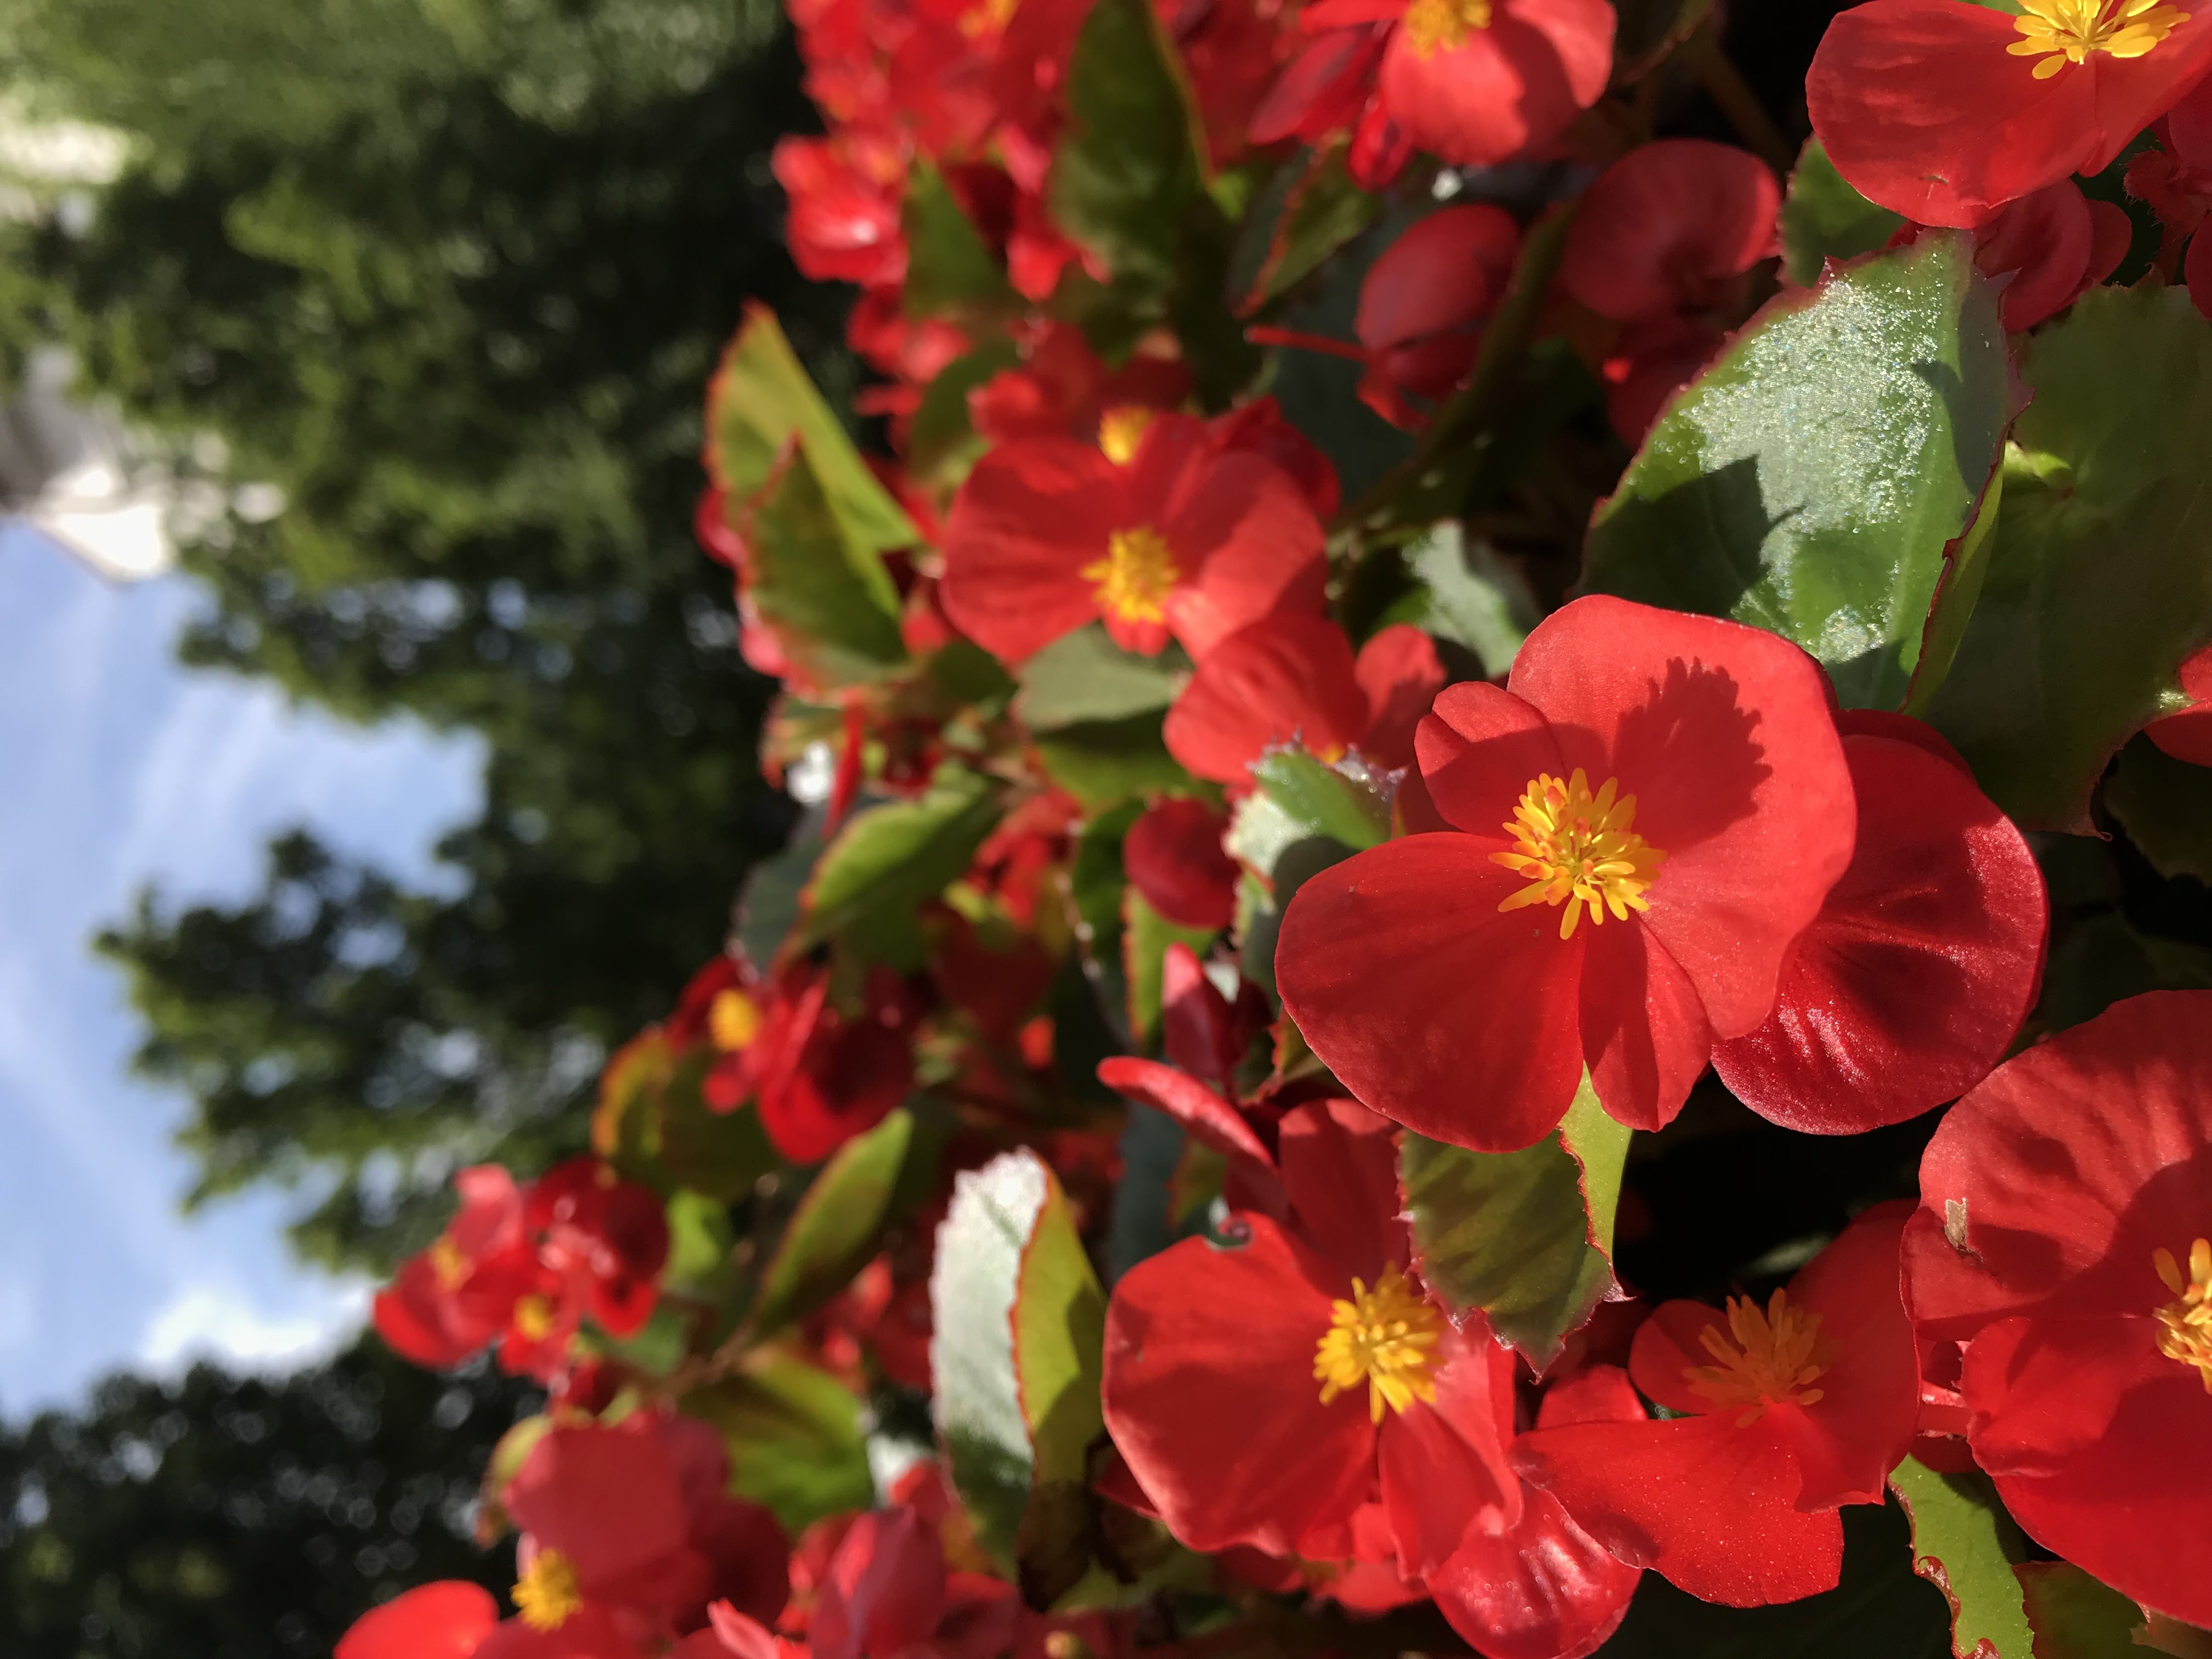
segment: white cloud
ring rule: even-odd
[[[188,1284],[156,1313],[146,1328],[136,1357],[141,1366],[157,1374],[173,1374],[201,1358],[214,1359],[241,1369],[282,1373],[326,1358],[358,1330],[367,1310],[370,1290],[364,1282],[334,1287],[319,1304],[272,1316],[234,1285],[219,1283]]]

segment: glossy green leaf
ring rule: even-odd
[[[1481,1310],[1499,1335],[1540,1370],[1556,1358],[1567,1334],[1583,1322],[1615,1285],[1609,1255],[1630,1132],[1606,1115],[1586,1078],[1559,1129],[1529,1148],[1507,1155],[1469,1152],[1407,1132],[1401,1142],[1400,1179],[1422,1276],[1456,1317]]]
[[[1489,676],[1504,676],[1542,613],[1524,577],[1482,540],[1466,538],[1458,522],[1445,521],[1434,526],[1405,553],[1406,568],[1419,585],[1413,605],[1395,606],[1388,620],[1407,622],[1472,650]]]
[[[2145,737],[2137,737],[2123,750],[2117,767],[2105,789],[2105,804],[2136,846],[2160,873],[2170,878],[2185,875],[2212,884],[2212,768],[2192,765],[2167,755]]]
[[[974,428],[969,404],[969,393],[1019,362],[1019,352],[1012,341],[996,335],[941,369],[926,389],[908,428],[908,468],[918,478],[950,486],[958,483],[988,444]]]
[[[1817,137],[1808,139],[1790,178],[1779,219],[1784,264],[1792,281],[1807,288],[1818,281],[1828,260],[1844,261],[1881,248],[1905,222],[1902,216],[1866,200],[1837,171]]]
[[[1016,1382],[1031,1452],[1031,1486],[1016,1541],[1022,1588],[1032,1605],[1050,1606],[1080,1582],[1090,1568],[1093,1503],[1088,1486],[1091,1448],[1104,1434],[1101,1398],[1105,1294],[1088,1259],[1064,1194],[1054,1182],[1048,1188],[1021,1256],[1012,1316]]]
[[[793,450],[757,497],[747,528],[750,577],[747,591],[762,623],[769,629],[795,666],[817,685],[834,688],[880,679],[907,663],[896,594],[875,551],[853,547],[846,539],[806,450]]]
[[[2046,1561],[2024,1564],[2014,1569],[2024,1595],[2027,1615],[2033,1634],[2033,1659],[2142,1659],[2148,1650],[2135,1642],[2135,1633],[2145,1622],[2142,1609],[2130,1598],[2067,1562]]]
[[[1126,652],[1115,646],[1101,623],[1095,623],[1066,635],[1035,654],[1020,666],[1015,711],[1034,730],[1048,730],[1088,721],[1111,721],[1166,708],[1190,670],[1188,659],[1177,647],[1150,657]]]
[[[750,961],[764,968],[775,961],[784,943],[803,918],[805,888],[826,843],[822,833],[826,814],[820,806],[811,809],[793,831],[785,848],[751,866],[740,890],[736,927],[737,939]]]
[[[1085,19],[1067,70],[1065,96],[1069,121],[1047,185],[1053,222],[1101,261],[1115,279],[1134,279],[1164,291],[1176,279],[1188,220],[1195,214],[1219,216],[1205,189],[1204,140],[1173,47],[1148,0],[1097,0]]]
[[[727,1205],[717,1198],[682,1188],[672,1195],[665,1206],[671,1247],[662,1277],[664,1289],[699,1300],[720,1301],[732,1291],[735,1277],[732,1256],[735,1240]]]
[[[1285,165],[1286,187],[1267,217],[1267,242],[1246,293],[1244,308],[1255,309],[1285,294],[1373,223],[1383,210],[1383,198],[1361,188],[1349,177],[1346,147],[1338,144],[1319,153],[1307,152]]]
[[[683,1412],[705,1421],[721,1433],[730,1455],[732,1491],[769,1507],[793,1537],[824,1516],[870,1507],[875,1498],[857,1401],[834,1376],[804,1361],[764,1351],[744,1370],[684,1395],[678,1403]]]
[[[1911,1522],[1915,1571],[1942,1591],[1952,1610],[1952,1644],[1954,1659],[2032,1659],[2033,1639],[2014,1565],[2025,1554],[2024,1540],[1999,1503],[1987,1478],[1978,1474],[1952,1475],[1938,1473],[1908,1455],[1888,1477],[1888,1484],[1904,1506]]]
[[[874,1128],[847,1143],[821,1168],[796,1206],[762,1277],[761,1288],[748,1318],[757,1335],[768,1335],[814,1311],[842,1289],[876,1254],[890,1220],[902,1170],[915,1142],[915,1121],[908,1111],[895,1110]]]
[[[1189,791],[1194,781],[1166,750],[1158,713],[1146,712],[1113,720],[1085,721],[1036,734],[1035,745],[1047,773],[1089,811],[1097,811],[1133,798],[1164,792]]]
[[[863,953],[899,965],[888,940],[920,948],[914,924],[916,909],[963,872],[1001,815],[998,792],[990,779],[955,767],[940,767],[926,792],[915,800],[890,802],[860,811],[845,824],[823,854],[808,891],[808,916],[803,937],[813,941],[844,935],[866,946]]]
[[[1840,1583],[1836,1589],[1792,1603],[1736,1609],[1698,1601],[1648,1571],[1619,1631],[1601,1650],[1604,1659],[1951,1659],[1947,1609],[1939,1593],[1912,1572],[1906,1522],[1896,1505],[1847,1505],[1839,1511],[1846,1542]]]
[[[708,463],[716,479],[736,501],[744,501],[766,485],[795,439],[802,447],[848,544],[857,553],[876,553],[913,545],[918,538],[911,521],[872,472],[793,354],[772,313],[751,305],[708,388]],[[885,575],[882,595],[896,601]]]
[[[1583,589],[1765,627],[1797,641],[1826,665],[1846,707],[1897,708],[1906,693],[1948,545],[1966,529],[1996,457],[2013,400],[1995,295],[1972,267],[1971,239],[1945,231],[1838,271],[1813,294],[1778,300],[1752,320],[1717,362],[1670,404],[1594,522],[1586,550]]]
[[[994,310],[1015,302],[1002,266],[933,165],[925,159],[915,164],[901,217],[909,258],[901,300],[908,316],[919,318]]]
[[[1122,945],[1123,972],[1128,1000],[1127,1017],[1133,1041],[1140,1048],[1149,1048],[1158,1033],[1162,1011],[1164,955],[1170,945],[1180,942],[1201,953],[1218,930],[1179,925],[1159,915],[1133,886],[1124,890]]]
[[[1391,819],[1390,801],[1377,781],[1354,762],[1332,765],[1301,748],[1273,749],[1251,766],[1251,773],[1259,788],[1303,837],[1323,836],[1355,850],[1364,850],[1389,838]]]
[[[2179,661],[2212,635],[2212,501],[2202,483],[2212,471],[2212,331],[2180,288],[2097,289],[2028,340],[2022,374],[2034,394],[2007,453],[2004,493],[1980,598],[1929,718],[1965,753],[1985,793],[2027,827],[2087,830],[2090,792],[2116,750],[2172,699]]]

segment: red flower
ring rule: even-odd
[[[1143,353],[1133,354],[1121,368],[1109,371],[1073,325],[1047,321],[1026,342],[1021,364],[1001,371],[968,393],[968,407],[976,431],[994,444],[1009,444],[1021,439],[1060,435],[1092,443],[1100,438],[1102,418],[1109,411],[1136,410],[1157,412],[1175,408],[1189,394],[1189,374],[1180,362]],[[1124,413],[1118,422],[1127,427],[1132,417]]]
[[[847,281],[865,286],[896,285],[904,279],[908,256],[900,217],[907,166],[896,139],[849,126],[837,138],[781,138],[773,150],[772,170],[792,202],[786,237],[795,263],[805,275],[816,281]]]
[[[1539,1140],[1559,1121],[1587,1066],[1605,1109],[1625,1124],[1653,1129],[1674,1116],[1717,1040],[1756,1030],[1771,1011],[1786,956],[1850,861],[1854,829],[1851,788],[1820,668],[1793,644],[1741,625],[1594,596],[1572,602],[1537,627],[1516,659],[1507,690],[1474,682],[1447,688],[1416,733],[1420,773],[1437,809],[1459,833],[1416,835],[1365,851],[1305,882],[1285,913],[1275,964],[1284,1005],[1321,1058],[1364,1103],[1419,1133],[1480,1150],[1513,1151]]]
[[[1340,501],[1340,483],[1330,459],[1283,415],[1278,401],[1270,395],[1249,401],[1209,421],[1207,432],[1219,453],[1251,453],[1269,461],[1298,484],[1317,519],[1325,522],[1334,516]]]
[[[1255,623],[1229,637],[1206,655],[1168,713],[1164,729],[1169,751],[1196,776],[1225,783],[1248,784],[1249,766],[1271,748],[1293,743],[1333,762],[1352,750],[1385,767],[1404,766],[1413,760],[1413,733],[1447,676],[1431,639],[1419,629],[1403,623],[1382,629],[1354,656],[1341,629],[1321,617],[1278,616]]]
[[[1201,801],[1188,798],[1170,798],[1153,804],[1131,825],[1122,848],[1123,863],[1130,884],[1158,913],[1178,926],[1225,928],[1234,918],[1238,866],[1221,844],[1228,825],[1223,816]]]
[[[1784,969],[1776,1008],[1758,1030],[1715,1045],[1712,1060],[1722,1079],[1740,1099],[1771,1121],[1810,1133],[1851,1133],[1910,1118],[1964,1093],[2000,1060],[2036,998],[2049,908],[2040,871],[2022,835],[1978,790],[1965,765],[1933,732],[1905,716],[1849,713],[1838,717],[1858,808],[1853,860]]]
[[[2131,998],[2009,1060],[1950,1110],[1922,1158],[1921,1203],[1905,1235],[1904,1265],[1908,1305],[1921,1338],[1945,1351],[1968,1413],[1967,1441],[2012,1514],[2036,1540],[2143,1603],[2191,1623],[2212,1626],[2212,1579],[2203,1569],[2212,1539],[2202,1453],[2212,1442],[2212,993],[2159,992]]]
[[[336,1644],[335,1659],[471,1659],[500,1621],[493,1596],[477,1584],[447,1580],[420,1586],[373,1610],[356,1620]]]
[[[1600,368],[1606,385],[1607,419],[1625,443],[1639,447],[1674,394],[1704,370],[1726,343],[1727,332],[1705,318],[1687,313],[1674,313],[1624,325]]]
[[[540,1237],[540,1261],[575,1285],[596,1321],[615,1335],[628,1336],[641,1328],[658,1300],[657,1280],[666,1261],[670,1239],[662,1202],[649,1188],[619,1180],[594,1158],[566,1160],[537,1181],[526,1196],[526,1216],[532,1231]]]
[[[2197,82],[2212,60],[2212,25],[2160,0],[2025,0],[2018,17],[1960,0],[1870,0],[1835,17],[1814,58],[1806,88],[1813,126],[1837,170],[1866,198],[1922,223],[1973,228],[2005,204],[2075,174],[2098,173]]]
[[[1398,1212],[1395,1150],[1389,1125],[1347,1100],[1301,1106],[1283,1120],[1279,1156],[1297,1227],[1261,1215],[1241,1216],[1242,1243],[1188,1239],[1134,1267],[1115,1287],[1107,1317],[1103,1400],[1108,1429],[1144,1492],[1179,1540],[1202,1552],[1246,1544],[1277,1555],[1342,1560],[1354,1556],[1352,1518],[1365,1503],[1379,1501],[1401,1575],[1415,1577],[1443,1565],[1473,1527],[1506,1528],[1519,1519],[1520,1492],[1503,1461],[1511,1421],[1511,1359],[1479,1322],[1456,1332],[1406,1271],[1407,1246]]]
[[[1790,1601],[1835,1587],[1842,1567],[1841,1504],[1883,1502],[1885,1479],[1911,1444],[1918,1400],[1913,1336],[1898,1292],[1898,1245],[1909,1208],[1902,1201],[1868,1211],[1761,1309],[1752,1298],[1732,1299],[1726,1315],[1696,1302],[1668,1302],[1636,1333],[1629,1369],[1638,1389],[1678,1416],[1664,1421],[1590,1423],[1538,1430],[1516,1443],[1514,1463],[1529,1481],[1551,1492],[1580,1525],[1625,1561],[1650,1568],[1698,1597],[1738,1607]]]
[[[1456,166],[1482,167],[1502,161],[1556,137],[1603,93],[1610,76],[1615,15],[1605,0],[1323,0],[1305,13],[1301,21],[1316,29],[1395,20],[1398,24],[1383,53],[1378,77],[1382,105],[1413,145]]]
[[[781,1154],[796,1164],[815,1164],[878,1123],[903,1100],[914,1083],[913,1025],[918,1015],[912,994],[896,975],[880,967],[868,970],[858,1011],[842,1009],[830,997],[831,975],[829,966],[800,961],[782,970],[758,1015],[758,1027],[744,1053],[745,1076],[765,1130]],[[733,1109],[742,1097],[725,1106],[712,1094],[708,1103],[720,1109]]]
[[[1777,251],[1776,222],[1782,195],[1772,173],[1759,158],[1733,146],[1692,139],[1669,139],[1640,146],[1613,163],[1585,191],[1563,252],[1560,283],[1576,301],[1601,315],[1626,323],[1721,305],[1741,275]]]
[[[1418,425],[1421,417],[1406,401],[1407,395],[1431,401],[1443,398],[1468,376],[1480,342],[1480,326],[1505,296],[1519,252],[1520,229],[1510,214],[1488,204],[1446,206],[1413,224],[1376,258],[1363,279],[1353,326],[1367,362],[1358,396],[1379,414],[1400,425]]]
[[[2092,286],[2105,280],[2125,256],[2132,236],[2132,223],[2124,210],[2108,201],[2090,202],[2069,179],[2044,188],[2010,204],[1975,231],[1976,268],[1992,279],[2008,277],[2000,295],[2003,326],[2015,331],[2029,328],[2070,305]]]
[[[2212,647],[2206,647],[2183,661],[2179,672],[2179,688],[2191,706],[2154,720],[2145,728],[2146,733],[2157,746],[2172,757],[2199,766],[2212,766]]]
[[[535,1281],[535,1256],[525,1237],[521,1195],[508,1171],[495,1164],[460,1170],[453,1180],[462,1201],[457,1216],[434,1243],[404,1263],[392,1284],[374,1297],[373,1321],[387,1345],[416,1364],[434,1369],[455,1365],[485,1346],[506,1328],[516,1301]]]
[[[985,455],[963,486],[947,518],[942,597],[947,614],[969,638],[1006,661],[1018,661],[1097,616],[1124,649],[1156,653],[1174,636],[1197,657],[1229,633],[1277,610],[1319,611],[1325,578],[1322,527],[1295,482],[1256,454],[1218,453],[1199,420],[1160,414],[1138,428],[1109,427],[1097,447],[1047,438],[1005,446]]]

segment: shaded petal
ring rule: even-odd
[[[1130,1469],[1176,1536],[1191,1548],[1210,1552],[1241,1542],[1279,1555],[1297,1555],[1299,1540],[1325,1523],[1346,1521],[1373,1481],[1375,1433],[1364,1394],[1346,1393],[1323,1407],[1312,1371],[1317,1345],[1329,1325],[1333,1302],[1350,1287],[1267,1218],[1245,1217],[1249,1238],[1239,1247],[1188,1239],[1133,1267],[1115,1285],[1106,1322],[1103,1398],[1106,1425]]]
[[[1487,1659],[1578,1659],[1596,1650],[1620,1624],[1641,1576],[1641,1569],[1618,1559],[1579,1528],[1550,1492],[1528,1490],[1519,1521],[1504,1533],[1471,1533],[1457,1553],[1426,1580],[1428,1587],[1446,1621]]]
[[[1163,734],[1170,753],[1194,775],[1224,783],[1247,782],[1249,765],[1270,747],[1297,741],[1315,753],[1340,752],[1358,739],[1367,722],[1368,708],[1348,641],[1335,623],[1319,617],[1280,616],[1263,619],[1222,641],[1204,658],[1166,715]]]
[[[1195,660],[1201,661],[1215,646],[1237,631],[1277,611],[1319,616],[1326,602],[1325,530],[1297,483],[1272,462],[1249,451],[1212,455],[1161,528],[1184,580],[1166,600],[1169,628]]]
[[[1610,1116],[1637,1129],[1655,1130],[1674,1119],[1705,1065],[1712,1047],[1711,1030],[1697,989],[1651,930],[1632,912],[1626,920],[1587,920],[1581,929],[1589,934],[1582,981],[1581,1030],[1584,1059],[1596,1094]]]
[[[1602,93],[1610,72],[1615,14],[1603,0],[1505,0],[1493,9],[1489,27],[1471,32],[1463,46],[1423,56],[1402,27],[1394,34],[1383,58],[1377,85],[1386,109],[1417,146],[1454,165],[1486,167],[1555,137]]]
[[[1338,1098],[1310,1103],[1290,1110],[1278,1126],[1278,1157],[1282,1180],[1302,1237],[1352,1275],[1372,1285],[1385,1265],[1407,1261],[1410,1245],[1401,1214],[1395,1125],[1352,1100]]]
[[[1506,829],[1522,795],[1540,774],[1564,775],[1567,768],[1543,714],[1506,690],[1480,682],[1463,682],[1446,688],[1433,699],[1433,711],[1417,726],[1414,740],[1422,779],[1433,808],[1455,828],[1502,847],[1511,839]]]
[[[1362,753],[1384,766],[1395,769],[1414,763],[1413,732],[1448,678],[1433,640],[1426,633],[1408,624],[1395,624],[1379,630],[1359,649],[1354,667],[1358,683],[1367,700],[1369,714],[1357,744]]]
[[[626,1429],[563,1425],[551,1430],[535,1445],[501,1498],[508,1516],[542,1548],[556,1550],[571,1561],[586,1597],[617,1599],[633,1579],[653,1575],[661,1562],[685,1547],[687,1519],[674,1461],[657,1438]]]
[[[1526,883],[1489,860],[1491,842],[1446,832],[1390,842],[1319,872],[1297,890],[1284,917],[1275,967],[1283,1004],[1316,1053],[1364,1103],[1406,1127],[1439,1139],[1485,1151],[1515,1151],[1540,1140],[1563,1116],[1583,1073],[1577,1003],[1586,929],[1562,941],[1554,909],[1540,907],[1501,913],[1498,906]]]
[[[1858,1217],[1790,1282],[1790,1297],[1822,1320],[1821,1333],[1833,1346],[1834,1358],[1815,1382],[1823,1398],[1803,1408],[1776,1412],[1791,1430],[1802,1480],[1797,1507],[1809,1510],[1844,1503],[1881,1503],[1886,1477],[1911,1448],[1918,1407],[1919,1372],[1911,1326],[1905,1313],[1899,1286],[1899,1240],[1911,1204],[1899,1200],[1875,1206]]]
[[[1381,1500],[1391,1526],[1400,1572],[1411,1580],[1437,1571],[1473,1531],[1493,1534],[1520,1519],[1523,1486],[1506,1462],[1513,1407],[1513,1358],[1480,1323],[1472,1334],[1454,1333],[1447,1339],[1455,1352],[1436,1376],[1436,1398],[1386,1418],[1377,1443]]]
[[[1199,1141],[1227,1157],[1248,1160],[1263,1169],[1273,1169],[1274,1158],[1236,1107],[1190,1074],[1160,1062],[1129,1056],[1118,1056],[1099,1062],[1098,1079],[1109,1089],[1162,1111]]]

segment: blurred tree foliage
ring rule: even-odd
[[[273,1382],[201,1365],[176,1382],[117,1378],[100,1385],[82,1413],[48,1413],[20,1427],[0,1428],[0,1650],[14,1659],[77,1659],[88,1655],[240,1659],[328,1655],[337,1637],[366,1608],[415,1583],[441,1577],[471,1578],[501,1591],[513,1581],[512,1544],[487,1554],[472,1541],[476,1476],[503,1431],[535,1401],[530,1389],[480,1364],[464,1373],[441,1377],[416,1370],[368,1337],[337,1359]]]
[[[0,234],[13,335],[67,338],[91,388],[169,440],[187,487],[186,562],[212,599],[184,646],[188,660],[272,677],[292,694],[363,721],[404,713],[441,731],[479,733],[486,753],[483,816],[441,845],[451,883],[418,894],[298,835],[272,848],[266,889],[244,907],[177,911],[150,895],[100,945],[125,968],[149,1030],[141,1068],[191,1096],[199,1199],[274,1180],[313,1195],[295,1240],[313,1258],[375,1264],[426,1235],[454,1164],[493,1154],[526,1169],[580,1143],[586,1094],[603,1051],[658,1012],[717,941],[726,902],[749,860],[781,840],[785,805],[757,781],[752,755],[766,688],[740,664],[725,581],[691,542],[703,386],[747,296],[765,298],[833,386],[851,374],[836,345],[843,296],[802,284],[787,261],[767,151],[778,134],[812,121],[773,0],[197,0],[188,28],[162,0],[17,0],[0,9],[7,67],[38,111],[106,123],[134,135],[132,161],[91,200]]]

